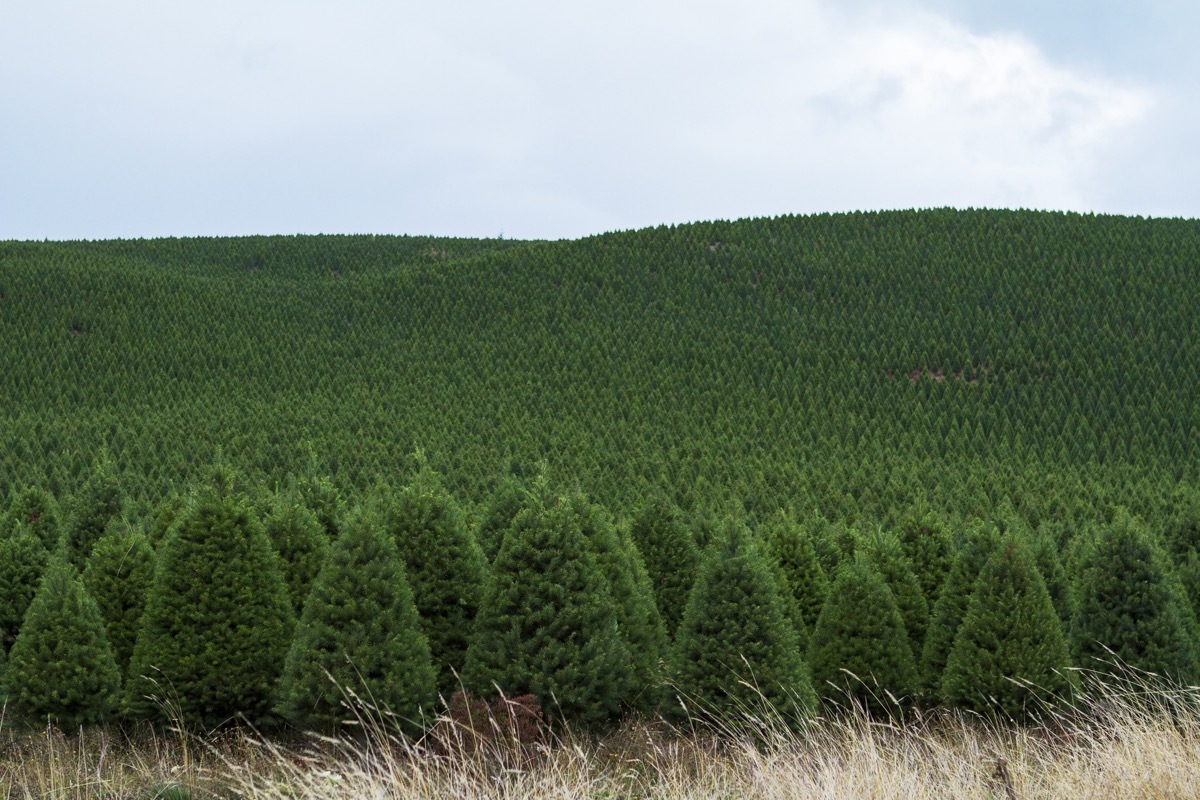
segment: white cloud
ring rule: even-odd
[[[0,37],[0,105],[16,124],[0,128],[0,236],[98,236],[176,233],[365,230],[553,237],[699,218],[841,209],[943,205],[1005,205],[1088,208],[1108,197],[1105,156],[1149,115],[1157,101],[1153,90],[1058,66],[1028,40],[1012,35],[980,35],[933,14],[841,10],[833,2],[655,3],[642,2],[405,4],[289,2],[127,3],[38,3],[14,9]],[[67,190],[77,201],[66,207],[46,193]]]

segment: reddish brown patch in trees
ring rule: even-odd
[[[27,518],[28,522],[35,523],[39,520],[40,516],[37,512],[32,511],[28,513]]]
[[[70,328],[70,332],[72,336],[79,336],[83,334],[83,330],[82,326],[78,325],[74,325]]]

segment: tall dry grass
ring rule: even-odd
[[[1113,798],[1200,798],[1200,695],[1197,691],[1093,682],[1087,696],[1067,710],[1047,711],[1040,724],[1021,726],[945,712],[878,721],[861,712],[843,711],[817,719],[799,733],[758,721],[676,730],[660,722],[635,722],[601,738],[566,734],[532,747],[505,743],[502,737],[476,747],[468,735],[411,742],[390,734],[386,720],[367,718],[357,739],[310,737],[285,744],[246,730],[198,740],[179,730],[130,736],[103,730],[69,735],[51,730],[5,734],[0,769],[0,796],[12,798],[139,798],[165,791],[175,796],[299,799],[372,798],[522,798],[655,799],[810,798]]]

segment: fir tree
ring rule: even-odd
[[[898,523],[898,536],[912,567],[928,606],[932,607],[939,595],[941,587],[954,561],[946,521],[923,503],[903,513]]]
[[[627,535],[615,529],[604,509],[576,491],[569,499],[601,572],[606,579],[616,605],[619,634],[631,657],[630,687],[621,694],[632,698],[635,707],[649,714],[658,703],[661,678],[660,663],[665,656],[668,644],[665,627],[653,599],[648,577],[636,549]]]
[[[1155,673],[1184,684],[1200,680],[1200,655],[1194,635],[1195,622],[1190,605],[1148,529],[1121,508],[1112,523],[1103,528],[1087,553],[1078,585],[1080,602],[1071,625],[1071,648],[1076,664],[1087,669],[1124,674],[1114,660],[1133,669]]]
[[[977,522],[967,529],[931,614],[930,622],[921,656],[920,673],[922,688],[927,695],[936,695],[957,633],[968,608],[977,578],[1000,541],[1000,534],[993,525]]]
[[[36,593],[49,558],[49,553],[42,544],[41,538],[29,530],[24,523],[18,521],[6,534],[0,537],[0,649],[8,650],[15,640],[27,610]]]
[[[899,540],[893,534],[877,529],[863,537],[861,549],[888,584],[903,619],[913,653],[920,652],[924,645],[928,623],[928,608],[918,580]]]
[[[514,476],[506,476],[498,484],[489,497],[483,511],[476,533],[476,539],[489,563],[493,563],[499,550],[505,533],[511,525],[515,517],[526,506],[527,490],[522,482]]]
[[[334,544],[304,604],[304,610],[289,651],[280,688],[279,713],[299,725],[330,729],[357,716],[345,706],[351,697],[398,717],[406,730],[414,733],[422,716],[430,710],[436,695],[436,680],[428,644],[421,627],[400,554],[379,519],[362,513],[351,516]]]
[[[42,488],[35,486],[27,486],[14,493],[8,509],[8,528],[19,524],[39,538],[47,552],[52,552],[56,549],[61,531],[57,505],[52,495]],[[0,526],[0,534],[5,533],[4,526]]]
[[[721,535],[709,548],[691,592],[672,651],[671,666],[672,681],[686,706],[698,706],[702,712],[723,716],[742,712],[761,713],[764,702],[791,723],[811,713],[816,700],[808,670],[803,660],[785,598],[768,559],[760,551],[749,531],[741,524],[728,520]]]
[[[120,515],[123,507],[123,495],[114,464],[105,459],[98,462],[83,488],[72,500],[67,515],[66,542],[71,563],[79,570],[84,567],[94,545],[103,535],[109,523]]]
[[[108,720],[115,709],[120,694],[120,674],[106,635],[103,620],[95,603],[85,590],[76,571],[62,555],[52,561],[28,610],[4,671],[5,693],[16,715],[29,721],[50,721],[67,729]]]
[[[299,614],[309,591],[328,554],[329,546],[326,529],[312,510],[297,502],[288,494],[281,494],[273,498],[271,509],[264,520],[263,525],[275,551],[279,556],[288,592],[294,611]]]
[[[829,586],[827,577],[822,566],[809,530],[797,524],[789,514],[781,511],[767,521],[762,535],[768,551],[780,568],[784,584],[794,601],[805,631],[811,633],[826,599]],[[798,628],[798,634],[803,632]]]
[[[133,651],[145,606],[145,600],[154,576],[155,564],[154,550],[141,530],[121,521],[110,525],[106,533],[95,545],[82,578],[84,585],[95,602],[104,622],[108,640],[119,668],[125,673]]]
[[[642,508],[632,522],[630,534],[641,555],[651,581],[656,603],[669,635],[674,636],[683,614],[700,559],[700,555],[690,531],[682,522],[678,513],[663,495],[655,493]]]
[[[540,492],[529,497],[529,506],[515,518],[496,557],[478,617],[463,676],[465,687],[488,697],[498,690],[509,696],[532,694],[565,721],[586,726],[598,725],[615,718],[629,698],[623,695],[630,683],[631,657],[617,630],[618,610],[577,518],[566,499],[549,499]]]
[[[331,541],[338,536],[341,517],[346,509],[346,502],[341,493],[329,478],[311,474],[294,482],[294,489],[303,504],[313,512],[325,530],[327,539]]]
[[[279,562],[264,531],[248,509],[244,499],[232,493],[229,476],[221,475],[193,501],[158,550],[158,563],[131,662],[127,696],[132,712],[143,717],[157,716],[161,710],[154,697],[169,699],[178,706],[186,724],[215,727],[240,714],[252,722],[270,722],[269,711],[295,622]]]
[[[1010,534],[997,546],[978,577],[964,617],[953,644],[940,687],[941,699],[949,705],[980,712],[999,712],[1013,719],[1024,719],[1034,714],[1042,703],[1066,697],[1073,685],[1069,670],[1070,660],[1066,635],[1028,545],[1018,535]]]
[[[438,687],[447,697],[457,689],[466,658],[472,626],[479,607],[486,579],[486,561],[475,539],[466,526],[456,503],[442,487],[439,476],[422,462],[413,483],[399,493],[387,516],[387,526],[399,549],[438,677]]]
[[[897,708],[887,695],[901,702],[911,697],[917,688],[917,672],[905,622],[887,582],[870,558],[861,556],[842,561],[812,635],[808,653],[814,684],[819,694],[838,702],[848,700],[863,704],[875,714],[891,714]]]

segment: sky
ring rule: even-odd
[[[441,3],[291,0],[6,2],[0,17],[0,239],[80,239],[300,233],[377,233],[550,239],[705,219],[918,207],[1015,207],[1200,218],[1200,4],[1185,2],[866,0],[479,2],[449,0]]]

